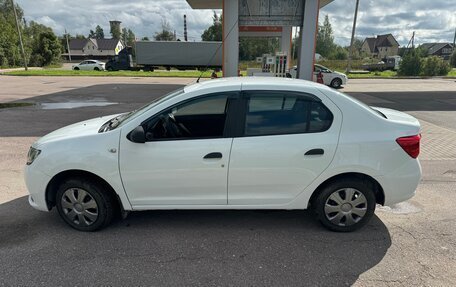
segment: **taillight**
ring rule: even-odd
[[[420,143],[421,135],[416,135],[412,136],[402,137],[396,139],[396,141],[402,148],[405,152],[413,158],[417,158],[420,152]]]

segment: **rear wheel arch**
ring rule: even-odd
[[[67,170],[59,173],[52,178],[48,184],[46,188],[46,201],[49,210],[56,205],[55,200],[57,191],[60,185],[67,180],[72,179],[79,178],[83,178],[90,181],[95,182],[99,184],[103,187],[103,191],[112,197],[117,206],[115,207],[123,210],[123,206],[121,201],[118,195],[109,183],[105,180],[99,176],[93,173],[87,171],[81,170]]]
[[[354,172],[347,172],[349,173],[344,173],[333,176],[329,178],[320,184],[314,191],[308,203],[308,208],[309,208],[322,190],[327,186],[335,182],[348,179],[357,180],[365,182],[370,186],[372,186],[376,199],[376,203],[383,205],[385,201],[385,197],[383,189],[381,185],[372,177],[366,174]]]

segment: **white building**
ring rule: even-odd
[[[120,40],[116,39],[98,39],[90,38],[88,39],[71,39],[69,43],[70,53],[66,53],[61,56],[68,58],[70,55],[72,60],[77,59],[77,60],[90,58],[97,59],[106,59],[116,55],[125,47]]]

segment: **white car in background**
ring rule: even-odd
[[[105,70],[105,63],[97,60],[85,60],[78,64],[72,66],[72,69],[75,70],[90,70],[101,71]]]
[[[347,75],[336,71],[332,71],[329,69],[325,67],[318,64],[314,64],[314,70],[313,81],[317,82],[317,77],[320,72],[321,72],[323,79],[323,83],[326,85],[336,89],[340,88],[347,83],[348,79]],[[296,78],[297,74],[297,66],[295,66],[288,72],[288,77],[292,78]]]
[[[421,176],[420,164],[417,158],[420,150],[420,125],[417,119],[405,113],[385,108],[371,108],[344,94],[319,84],[295,79],[248,77],[244,78],[225,78],[191,85],[162,97],[138,110],[122,114],[96,118],[64,127],[41,138],[33,144],[29,151],[25,175],[30,204],[37,209],[47,212],[55,206],[63,220],[73,228],[83,231],[93,231],[108,226],[115,213],[140,210],[207,209],[271,209],[294,210],[312,209],[321,223],[332,231],[352,231],[366,224],[374,214],[376,204],[390,205],[409,199],[414,195]]]

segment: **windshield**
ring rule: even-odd
[[[121,114],[110,120],[106,123],[100,128],[99,132],[102,132],[115,129],[116,128],[129,119],[133,119],[147,111],[157,105],[165,101],[181,94],[184,92],[184,89],[178,89],[155,99],[144,106],[136,110],[129,112]]]

